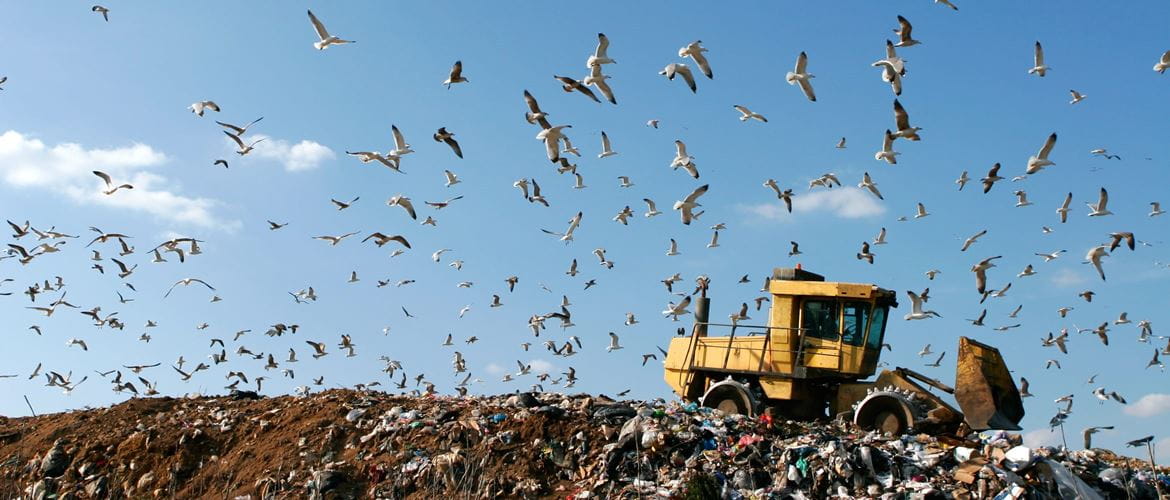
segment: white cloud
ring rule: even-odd
[[[285,140],[272,138],[261,134],[256,134],[248,137],[249,142],[261,139],[266,139],[255,146],[255,150],[248,155],[280,162],[286,170],[291,172],[315,169],[324,161],[335,157],[335,153],[329,148],[315,141],[303,140],[294,144]],[[230,143],[232,139],[224,137]]]
[[[530,361],[530,364],[532,373],[538,374],[543,373],[552,373],[556,368],[553,364],[545,360],[541,359],[534,359]]]
[[[495,363],[489,363],[485,368],[488,373],[492,375],[498,375],[503,373],[504,369],[499,365]]]
[[[1170,436],[1155,443],[1155,457],[1158,464],[1163,466],[1170,462]]]
[[[237,226],[239,222],[226,222],[217,218],[211,211],[220,202],[209,198],[183,196],[174,192],[174,186],[164,177],[149,170],[164,164],[169,158],[144,143],[110,149],[88,149],[76,143],[64,143],[49,147],[43,142],[10,129],[0,136],[0,176],[6,184],[19,188],[37,188],[64,194],[80,204],[95,204],[144,212],[168,221],[211,227]],[[101,170],[109,174],[117,183],[128,182],[135,187],[131,190],[121,190],[109,197],[101,193],[102,181],[92,174],[92,170]]]
[[[1077,273],[1067,268],[1063,268],[1053,273],[1049,280],[1055,285],[1063,287],[1074,287],[1085,284],[1087,280],[1083,274]]]
[[[799,194],[793,197],[793,213],[828,212],[838,217],[847,218],[861,218],[878,216],[884,214],[886,210],[869,192],[850,186],[839,188],[820,190],[805,194]],[[780,220],[790,216],[783,203],[767,203],[769,204],[744,205],[739,208],[764,219]]]
[[[1062,446],[1062,441],[1060,432],[1057,428],[1052,430],[1046,429],[1040,429],[1025,433],[1022,437],[1024,445],[1033,448],[1044,446]]]
[[[1170,394],[1154,393],[1145,395],[1136,402],[1125,407],[1123,412],[1129,415],[1140,417],[1150,417],[1170,412]]]

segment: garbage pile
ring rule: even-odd
[[[376,392],[333,390],[316,395],[265,398],[243,391],[227,397],[140,398],[108,408],[25,418],[0,419],[0,497],[7,498],[341,498],[641,498],[1157,498],[1157,480],[1163,492],[1170,492],[1170,476],[1164,467],[1155,477],[1148,463],[1099,449],[1068,452],[1051,448],[1026,449],[1017,434],[990,432],[959,439],[921,435],[885,436],[858,430],[844,423],[778,421],[767,415],[750,418],[677,402],[618,401],[602,396],[543,393],[477,397],[396,396]]]

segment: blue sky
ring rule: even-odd
[[[0,72],[8,77],[0,101],[0,210],[4,218],[90,237],[89,226],[132,234],[135,294],[109,273],[117,248],[104,245],[106,275],[96,273],[80,238],[26,266],[0,260],[5,293],[60,274],[73,304],[120,312],[127,330],[96,329],[72,309],[44,318],[21,293],[0,299],[9,347],[0,353],[5,395],[27,394],[40,413],[124,400],[92,372],[125,364],[163,362],[144,373],[163,393],[220,392],[228,369],[260,376],[262,363],[236,356],[184,383],[166,366],[182,353],[190,363],[207,362],[209,339],[251,328],[238,344],[283,358],[290,346],[299,352],[293,381],[270,370],[264,393],[286,393],[322,374],[328,387],[385,379],[378,356],[401,360],[410,378],[422,372],[445,393],[453,393],[452,349],[463,352],[480,394],[526,389],[536,380],[498,381],[521,360],[555,374],[575,367],[582,391],[669,397],[659,364],[640,365],[640,355],[667,343],[676,326],[658,314],[670,297],[658,281],[674,273],[712,276],[713,311],[721,318],[757,295],[759,279],[775,267],[797,264],[840,281],[871,282],[900,292],[899,319],[909,308],[903,291],[929,288],[939,320],[890,322],[888,361],[952,381],[951,361],[931,369],[915,354],[925,343],[953,352],[961,334],[1000,346],[1012,370],[1032,383],[1025,422],[1032,443],[1053,443],[1045,425],[1060,394],[1077,394],[1067,432],[1078,444],[1081,427],[1113,424],[1125,430],[1096,436],[1100,445],[1116,448],[1129,439],[1156,434],[1170,409],[1166,373],[1143,367],[1163,340],[1139,344],[1135,324],[1114,326],[1109,347],[1074,330],[1067,357],[1039,344],[1046,332],[1110,322],[1122,311],[1164,333],[1168,218],[1145,216],[1164,191],[1170,79],[1149,69],[1169,46],[1160,25],[1170,6],[1155,2],[1109,5],[1109,15],[1085,15],[1100,7],[1086,2],[1055,9],[1026,2],[959,2],[959,13],[923,0],[792,5],[762,2],[727,10],[694,3],[564,4],[543,8],[465,2],[288,4],[283,2],[180,5],[112,3],[108,24],[82,4],[11,4],[0,24],[11,41]],[[922,131],[922,142],[897,141],[898,165],[874,161],[884,130],[893,126],[891,91],[869,64],[881,57],[899,13],[909,18],[922,45],[899,50],[908,67],[901,101]],[[532,91],[554,124],[569,124],[586,190],[549,166],[534,127],[522,121],[524,89]],[[615,64],[604,66],[619,105],[600,105],[561,90],[553,74],[583,77],[599,31],[608,35]],[[1006,178],[1019,175],[1051,132],[1059,133],[1050,168],[1022,182],[1003,181],[985,196],[973,184],[958,192],[953,182],[964,169],[976,180],[998,161]],[[687,42],[702,39],[716,78],[698,77],[698,94],[657,74]],[[343,151],[391,149],[390,125],[398,125],[417,152],[403,159],[405,175],[360,163]],[[987,328],[967,324],[981,309],[969,266],[990,255],[1004,255],[989,277],[992,288],[1014,283],[1007,297],[988,300]],[[1109,281],[1103,284],[1081,258],[1114,231],[1131,231],[1150,245],[1116,252],[1105,264]],[[353,231],[403,234],[415,248],[398,257],[352,237],[334,248],[309,237]],[[205,252],[185,263],[152,264],[146,251],[174,234],[198,237]],[[562,293],[570,297],[575,327],[531,338],[526,318],[558,309]],[[264,116],[250,132],[269,138],[241,159],[212,120],[241,124]],[[38,361],[53,370],[92,377],[70,396],[26,378]],[[852,188],[808,191],[807,182],[828,171],[852,187],[869,171],[885,196],[882,202]],[[708,182],[701,221],[684,227],[669,204]],[[814,104],[782,79],[803,50],[819,99]],[[359,42],[318,52],[304,8],[311,7],[334,34]],[[677,138],[685,141],[701,172],[699,182],[668,168]],[[401,192],[439,225],[420,226],[384,200]],[[578,335],[586,347],[571,359],[551,355],[538,342]],[[89,171],[100,167],[138,188],[106,197]],[[764,179],[796,190],[797,214],[780,213]],[[187,287],[162,300],[168,285],[185,276],[206,279],[224,301],[210,304],[210,291]],[[512,182],[536,177],[552,207],[526,203]],[[560,231],[579,209],[586,214],[574,242],[566,246],[538,229]],[[1035,40],[1043,42],[1051,71],[1045,79],[1027,74]],[[889,235],[872,266],[853,257],[884,226]],[[1085,217],[1099,187],[1109,188],[1113,217]],[[466,159],[428,138],[441,125],[456,133]],[[1130,405],[1099,404],[1089,391],[1098,386],[1124,394]],[[276,322],[301,324],[297,335],[270,339],[260,332]],[[471,82],[447,89],[440,84],[456,59]],[[199,119],[183,107],[206,98],[224,109]],[[766,115],[769,123],[740,123],[733,103]],[[313,286],[321,299],[295,305],[287,292]],[[1074,196],[1069,222],[1061,225],[1054,210],[1070,190]],[[335,347],[342,333],[353,335],[358,356],[348,359]],[[327,341],[331,355],[313,361],[304,340]],[[27,414],[20,397],[0,399],[2,414]],[[990,231],[970,251],[958,252],[964,238],[983,229]],[[642,218],[644,196],[656,200],[664,216]],[[638,214],[626,227],[610,220],[627,204]],[[603,129],[619,155],[597,159]],[[718,248],[706,249],[713,223],[726,223]],[[465,197],[440,212],[420,205],[459,195]],[[608,331],[618,332],[626,349],[606,354]],[[375,288],[376,279],[417,280],[410,286]],[[158,321],[149,344],[137,340],[147,319]],[[352,208],[338,212],[328,200],[361,197]],[[1025,189],[1034,206],[1015,208],[1015,189]],[[902,223],[921,201],[933,215]],[[615,266],[605,270],[590,252],[601,247]],[[457,173],[463,183],[444,188],[443,169]],[[787,258],[788,240],[800,241],[804,256]],[[1122,156],[1115,162],[1088,154],[1096,147]],[[681,256],[664,256],[670,238],[678,239]],[[1068,249],[1051,264],[1033,255]],[[1099,294],[1090,305],[1075,295],[1086,288]],[[502,280],[513,273],[521,279],[513,294]],[[90,350],[64,346],[73,337],[86,340]],[[626,311],[637,313],[639,325],[623,326]],[[616,176],[629,175],[635,186],[620,189]],[[1060,359],[1063,370],[1044,370],[1049,358]],[[1088,96],[1069,106],[1069,88]],[[458,340],[455,348],[439,346],[449,332]],[[563,274],[575,257],[582,274]],[[291,224],[269,232],[265,219]],[[943,271],[933,282],[922,274],[933,267]],[[1021,326],[1001,334],[991,327],[1017,323]],[[501,295],[503,307],[489,308],[492,293]],[[1038,275],[1014,277],[1028,263]],[[119,305],[115,290],[136,301]],[[435,264],[431,252],[452,248]],[[1063,321],[1056,308],[1076,307]],[[843,135],[849,148],[832,148]],[[345,283],[353,270],[363,281]],[[1006,315],[1023,303],[1018,319]]]

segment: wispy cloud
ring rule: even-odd
[[[1060,432],[1047,429],[1040,429],[1025,433],[1022,437],[1024,445],[1034,448],[1044,446],[1060,446],[1062,443]]]
[[[557,368],[553,364],[545,360],[541,359],[534,359],[528,364],[530,364],[532,372],[537,374],[544,373],[551,373]]]
[[[862,218],[880,216],[887,211],[869,192],[851,186],[814,191],[806,194],[802,193],[793,197],[793,214],[822,212],[826,212],[841,218]],[[791,216],[782,202],[750,205],[740,205],[740,210],[761,218],[771,220],[785,220]]]
[[[1083,274],[1075,272],[1067,268],[1061,268],[1050,276],[1051,283],[1057,286],[1064,287],[1076,287],[1086,283],[1087,279]]]
[[[1170,413],[1170,394],[1155,393],[1145,395],[1136,402],[1123,408],[1123,412],[1129,415],[1140,417],[1150,417],[1160,415],[1166,413]]]
[[[65,195],[78,203],[120,208],[146,213],[167,221],[201,226],[230,228],[238,226],[238,222],[221,220],[212,211],[219,204],[217,200],[199,197],[189,197],[177,193],[177,187],[165,177],[149,170],[165,164],[168,159],[165,154],[143,144],[107,149],[88,149],[76,143],[63,143],[50,147],[40,140],[9,130],[0,136],[0,176],[6,184],[17,188],[40,189]],[[113,196],[102,195],[103,182],[92,174],[92,170],[101,170],[111,175],[115,182],[128,182],[135,187],[131,190],[120,190]]]
[[[249,143],[264,138],[246,158],[254,157],[279,162],[288,171],[293,172],[311,170],[319,167],[322,162],[334,158],[335,154],[330,148],[314,141],[304,140],[294,143],[281,139],[274,138],[261,134],[255,134],[247,137]],[[225,141],[235,146],[230,138],[225,137]]]

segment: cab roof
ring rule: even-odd
[[[877,299],[891,301],[896,307],[895,292],[870,284],[824,281],[824,276],[797,268],[775,268],[768,286],[769,293],[790,296],[810,296],[850,298],[865,300]]]

